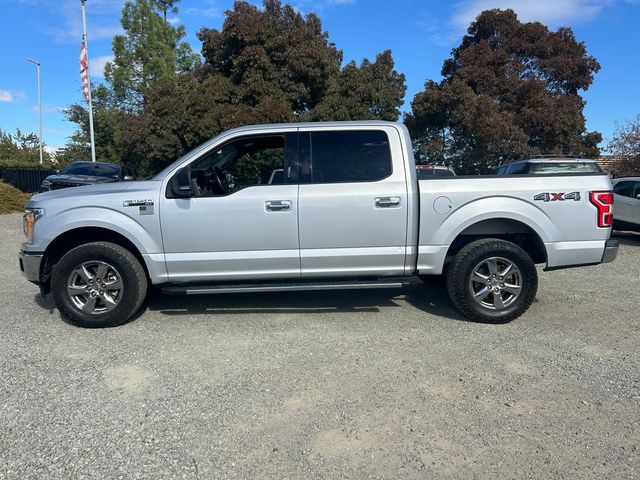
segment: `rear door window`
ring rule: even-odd
[[[509,165],[506,173],[510,175],[513,174],[523,174],[527,173],[528,169],[528,165],[526,162],[518,163]]]
[[[613,190],[615,194],[627,197],[633,198],[635,182],[631,181],[623,181],[618,183],[614,186]]]
[[[389,141],[385,132],[372,130],[355,131],[310,132],[309,145],[308,175],[302,177],[311,183],[336,183],[373,182],[381,180],[391,175],[392,171],[392,165]],[[301,153],[306,149],[301,146]]]

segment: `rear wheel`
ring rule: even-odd
[[[105,242],[93,242],[75,248],[66,253],[54,267],[51,280],[53,298],[61,313],[73,323],[79,326],[92,328],[109,327],[124,323],[135,314],[142,304],[147,292],[147,280],[143,267],[135,256],[121,245]]]
[[[535,265],[527,253],[520,247],[510,242],[496,239],[483,239],[468,244],[458,252],[451,263],[447,276],[447,288],[452,301],[463,314],[474,321],[487,322],[508,322],[522,315],[529,307],[535,297],[537,290],[537,273]]]

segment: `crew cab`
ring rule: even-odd
[[[404,125],[388,121],[303,123],[240,127],[221,134],[182,157],[149,180],[88,186],[33,195],[25,207],[24,227],[27,238],[18,257],[25,278],[39,285],[44,295],[50,291],[60,312],[78,325],[88,327],[114,326],[126,322],[142,305],[150,284],[169,294],[196,294],[402,287],[410,277],[431,278],[444,275],[449,296],[463,314],[475,321],[507,322],[523,314],[535,298],[538,280],[535,264],[543,264],[547,270],[613,261],[617,253],[618,241],[610,240],[613,196],[608,176],[595,172],[567,175],[440,177],[418,182],[410,135]]]

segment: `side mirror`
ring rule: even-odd
[[[125,175],[122,180],[125,181],[133,181],[134,179],[135,178],[131,175]]]
[[[636,198],[640,200],[640,194],[639,194],[635,196],[637,197]]]
[[[180,169],[174,175],[171,179],[169,183],[169,187],[172,198],[189,198],[191,195],[191,168],[188,166]]]

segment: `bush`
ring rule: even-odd
[[[0,214],[19,212],[23,211],[26,202],[30,195],[24,193],[10,185],[0,182]]]

